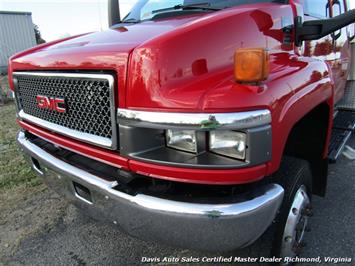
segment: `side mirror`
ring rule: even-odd
[[[121,22],[120,14],[119,1],[120,0],[108,0],[108,9],[109,27],[110,27]]]
[[[295,20],[295,42],[296,46],[300,46],[304,40],[317,40],[328,35],[333,33],[355,22],[355,9],[354,9],[335,17],[329,19],[315,20],[310,21],[302,22],[302,18],[298,16]]]

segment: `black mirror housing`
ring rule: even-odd
[[[315,20],[310,21],[302,22],[302,18],[298,16],[295,20],[295,42],[296,46],[300,46],[303,41],[310,40],[317,40],[328,35],[337,31],[355,22],[355,9],[354,9],[335,17],[329,19]]]

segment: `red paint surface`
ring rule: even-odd
[[[117,153],[100,148],[95,146],[84,144],[69,138],[44,129],[38,127],[26,122],[18,120],[19,125],[26,130],[33,134],[46,140],[59,146],[75,152],[82,155],[92,158],[119,168],[128,169],[128,160],[118,155]]]
[[[293,46],[283,44],[282,20],[288,20],[291,24],[298,12],[297,3],[302,0],[291,0],[289,5],[267,4],[243,5],[217,12],[179,17],[130,25],[113,30],[90,34],[38,47],[13,57],[10,66],[10,71],[43,70],[102,70],[117,73],[116,88],[119,108],[125,108],[155,111],[188,112],[234,112],[261,109],[269,109],[272,114],[272,160],[265,166],[233,170],[218,170],[213,171],[168,167],[127,160],[112,152],[88,145],[32,126],[31,130],[45,134],[47,138],[69,148],[99,159],[117,163],[136,171],[152,175],[156,177],[188,182],[207,183],[238,183],[251,182],[274,172],[278,169],[288,135],[295,124],[319,103],[327,103],[330,107],[329,118],[331,122],[333,105],[343,94],[350,61],[349,46],[346,38],[338,40],[334,49],[330,48],[328,36],[318,41],[306,43],[303,50]],[[254,86],[238,84],[233,79],[233,59],[234,51],[241,47],[263,47],[268,49],[271,57],[269,78],[260,86]],[[28,130],[29,124],[20,122]],[[329,140],[331,126],[330,122],[328,133]],[[325,148],[324,157],[328,153]]]
[[[89,145],[80,143],[74,140],[40,128],[23,121],[18,121],[19,125],[26,130],[35,135],[63,148],[68,149],[77,153],[109,164],[113,166],[156,178],[174,181],[192,183],[219,184],[241,184],[259,180],[264,177],[266,169],[266,165],[262,165],[250,168],[243,169],[225,170],[191,169],[154,165],[140,162],[121,157],[115,152],[109,151]]]
[[[242,184],[257,181],[261,179],[265,176],[266,169],[266,165],[261,165],[253,167],[243,169],[221,170],[197,169],[181,168],[158,165],[154,165],[138,161],[130,160],[129,163],[130,169],[135,172],[143,175],[147,175],[154,178],[164,179],[172,181],[184,182],[188,183],[221,184],[225,185],[232,184]]]

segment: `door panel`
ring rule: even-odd
[[[326,61],[332,71],[332,77],[334,78],[335,88],[335,94],[334,99],[336,103],[343,97],[350,66],[350,57],[348,37],[348,28],[344,28],[336,32],[321,39],[313,41],[306,41],[304,44],[304,55],[320,59]],[[299,0],[298,2],[303,6],[304,14],[304,21],[310,20],[330,18],[342,14],[347,10],[345,0]]]
[[[312,41],[304,41],[304,55],[326,61],[332,69],[336,59],[334,52],[334,45],[333,40],[331,34],[325,37],[318,40]],[[303,5],[304,16],[304,20],[307,21],[312,20],[329,18],[331,12],[330,5],[331,3],[327,0],[304,0],[299,2]]]
[[[347,28],[343,28],[343,29],[339,31],[332,34],[332,38],[334,49],[335,60],[333,64],[333,75],[335,83],[335,103],[337,103],[344,95],[347,79],[349,74],[350,64],[350,45],[348,39]],[[332,0],[332,18],[346,12],[345,0]]]

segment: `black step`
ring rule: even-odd
[[[347,142],[350,138],[355,129],[355,111],[350,111],[342,110],[339,111],[334,119],[333,126],[332,134],[330,142],[328,151],[329,151],[328,157],[330,162],[333,163],[337,160],[344,148]]]
[[[337,104],[337,108],[339,109],[346,110],[355,111],[355,81],[348,81],[346,87],[344,96],[342,100]]]
[[[342,110],[338,112],[333,122],[333,128],[339,129],[350,130],[354,130],[355,128],[355,112]]]
[[[328,158],[331,163],[335,163],[338,158],[339,157],[347,142],[350,138],[352,134],[352,131],[339,129],[333,129],[331,139],[329,146],[329,150]]]

